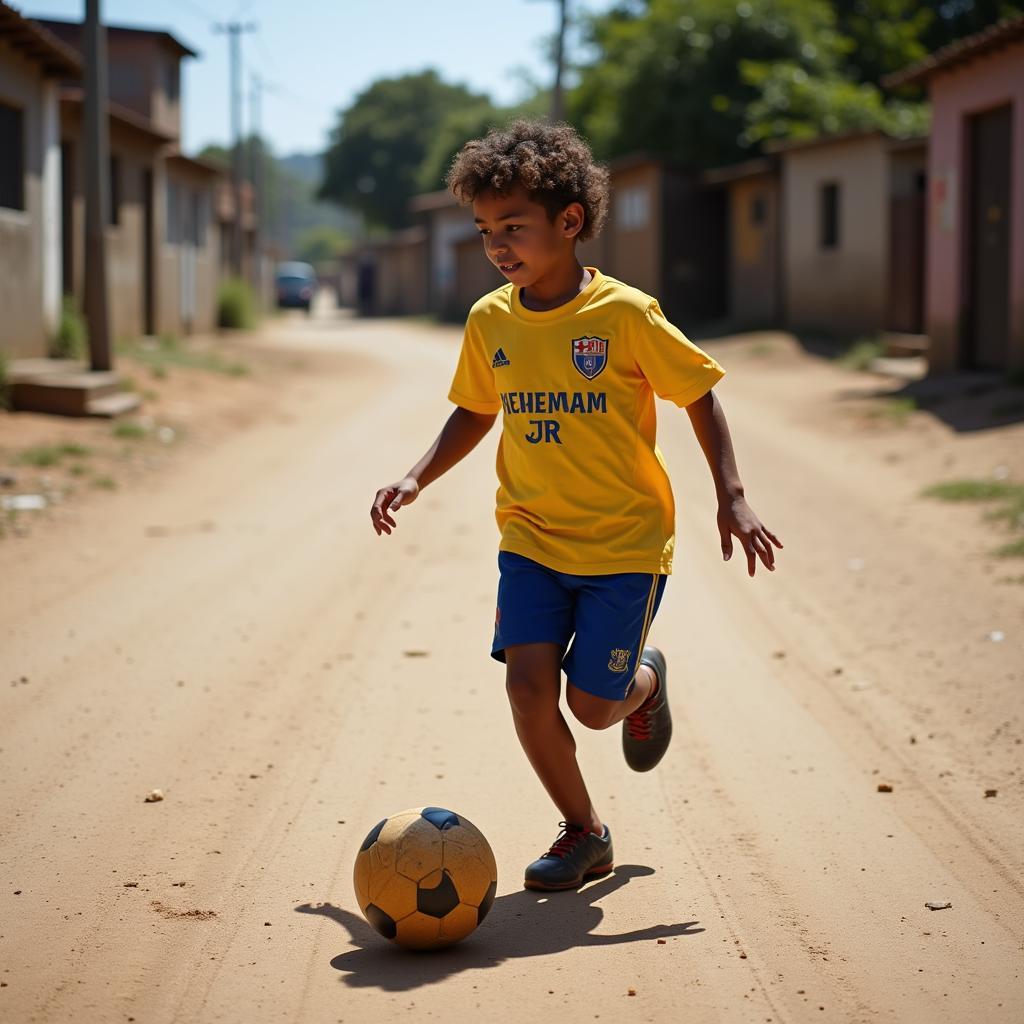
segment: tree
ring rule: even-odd
[[[479,110],[490,101],[460,85],[446,84],[433,69],[422,72],[373,82],[342,114],[339,124],[332,131],[330,144],[325,156],[325,177],[320,189],[320,197],[351,206],[363,213],[369,223],[396,229],[408,222],[408,201],[421,187],[420,171],[434,140],[447,117],[459,111]]]
[[[742,157],[750,144],[745,136],[747,107],[761,96],[757,82],[738,73],[741,63],[766,64],[785,62],[815,77],[837,72],[843,47],[828,0],[624,0],[609,12],[589,19],[584,30],[593,58],[583,68],[570,107],[573,120],[581,126],[601,156],[607,158],[633,151],[647,151],[695,168],[723,163]]]
[[[574,116],[604,158],[642,150],[696,168],[728,163],[757,153],[764,142],[777,137],[804,137],[862,129],[880,129],[897,134],[917,134],[928,125],[925,106],[889,98],[876,84],[877,76],[916,60],[927,52],[922,39],[930,14],[917,0],[623,0],[617,7],[590,20],[588,34],[595,58],[581,71],[580,85],[574,97]]]
[[[325,225],[317,225],[304,230],[299,234],[294,247],[295,259],[317,265],[331,262],[349,250],[352,244],[350,236],[340,229]]]

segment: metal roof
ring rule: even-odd
[[[937,72],[948,71],[957,66],[1024,39],[1024,14],[1000,21],[979,32],[956,41],[938,50],[919,61],[882,79],[883,86],[890,89],[924,82]]]

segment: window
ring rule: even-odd
[[[18,210],[25,209],[24,200],[25,155],[24,148],[24,119],[23,110],[0,103],[0,207]]]
[[[763,193],[757,193],[751,197],[750,210],[750,223],[753,225],[760,225],[764,224],[767,218],[767,206],[765,197]]]
[[[180,94],[180,67],[176,58],[167,58],[163,65],[164,89],[166,95],[169,100],[175,102],[179,100]]]
[[[111,155],[109,165],[109,200],[108,223],[113,226],[120,225],[120,209],[122,193],[121,184],[121,166],[120,159],[116,156]]]
[[[649,215],[649,196],[647,188],[634,186],[622,190],[617,197],[616,206],[616,217],[617,225],[620,229],[629,230],[641,229],[647,226]]]
[[[839,207],[839,185],[835,183],[829,183],[821,186],[821,248],[826,249],[838,249],[840,242]]]

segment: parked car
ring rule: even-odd
[[[300,262],[286,262],[278,265],[276,277],[277,308],[302,308],[310,312],[317,285],[316,272],[311,264]]]

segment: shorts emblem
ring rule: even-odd
[[[622,649],[613,649],[610,653],[611,656],[608,665],[609,670],[617,673],[625,671],[628,667],[631,651]]]

